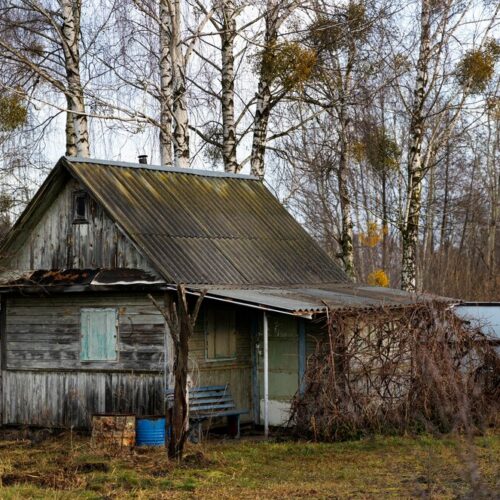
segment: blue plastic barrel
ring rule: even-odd
[[[166,424],[165,417],[138,417],[136,424],[136,444],[139,446],[165,446],[165,428]]]

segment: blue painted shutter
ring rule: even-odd
[[[116,309],[92,308],[81,309],[81,352],[80,359],[83,361],[111,361],[117,359],[117,340]]]

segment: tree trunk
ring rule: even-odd
[[[253,138],[251,156],[251,174],[263,178],[264,174],[264,160],[268,125],[272,103],[272,98],[271,89],[272,81],[266,68],[266,65],[271,63],[269,55],[274,49],[276,45],[278,36],[279,14],[279,4],[269,1],[265,17],[265,33],[263,54],[268,54],[268,57],[262,57],[256,101],[256,105],[253,128]]]
[[[89,139],[87,118],[80,75],[80,56],[79,52],[80,34],[80,24],[81,4],[81,0],[61,0],[61,11],[63,20],[62,29],[62,40],[67,80],[67,96],[68,109],[73,119],[73,127],[76,140],[76,155],[83,157],[88,157],[90,153],[89,150]]]
[[[191,338],[206,290],[202,291],[192,312],[190,313],[184,285],[180,284],[177,287],[177,296],[175,301],[164,301],[168,304],[163,308],[150,294],[148,297],[165,318],[171,338],[174,354],[174,398],[169,421],[171,429],[168,452],[170,458],[181,459],[185,442],[189,431],[189,423],[188,408],[189,404],[187,382],[188,376],[189,340]]]
[[[355,273],[353,243],[353,224],[351,212],[351,204],[348,186],[349,171],[348,158],[348,142],[347,133],[342,125],[340,127],[340,153],[338,175],[338,185],[342,224],[341,231],[341,257],[345,271],[351,278],[355,279]]]
[[[382,268],[386,273],[388,272],[387,265],[387,255],[388,251],[387,246],[387,239],[389,230],[388,219],[387,194],[387,175],[385,169],[382,172]]]
[[[173,0],[170,2],[171,10],[171,19],[172,27],[170,41],[170,51],[172,60],[173,114],[174,128],[173,135],[174,157],[174,166],[182,168],[189,167],[189,134],[188,119],[186,99],[186,92],[185,57],[183,52],[181,36],[181,9],[180,0]]]
[[[67,102],[66,123],[65,127],[66,143],[66,156],[70,156],[72,157],[77,156],[77,140],[74,125],[74,119],[72,113],[68,110],[72,107],[71,101],[67,96]]]
[[[424,173],[421,153],[425,127],[424,106],[426,95],[426,89],[428,81],[428,67],[430,55],[431,43],[430,29],[431,21],[431,0],[422,0],[421,17],[421,27],[419,56],[417,64],[417,74],[409,133],[410,141],[408,168],[407,206],[402,229],[402,257],[401,286],[403,290],[412,291],[417,291],[417,256],[419,229],[419,222],[421,210],[421,201],[422,181]]]
[[[435,208],[435,164],[430,167],[429,181],[428,185],[426,214],[425,223],[425,229],[423,246],[424,250],[424,263],[434,253],[434,230]]]
[[[492,292],[496,289],[497,283],[496,284],[497,276],[496,269],[497,267],[496,254],[498,223],[500,216],[500,173],[498,165],[496,161],[498,149],[500,142],[500,124],[498,118],[494,117],[495,130],[494,134],[492,130],[491,117],[488,117],[488,128],[487,161],[489,182],[490,202],[490,211],[487,238],[487,262],[489,274],[489,280]]]
[[[160,131],[159,135],[160,149],[160,159],[161,165],[172,165],[172,109],[173,105],[172,100],[172,64],[170,51],[171,19],[168,4],[168,0],[160,0],[159,11],[159,28],[160,32],[159,36],[160,42],[160,93],[159,97],[160,103]]]
[[[192,331],[187,325],[186,320],[182,318],[183,313],[180,313],[180,329],[178,338],[174,342],[174,403],[172,408],[171,427],[171,433],[168,450],[169,457],[178,459],[182,458],[183,450],[189,428],[188,416],[188,390],[187,385],[189,348],[188,344]]]
[[[221,78],[222,94],[222,115],[223,137],[223,146],[222,151],[225,172],[238,172],[239,168],[236,155],[236,130],[234,114],[234,43],[236,35],[235,4],[234,0],[222,0],[222,9],[223,23],[221,34],[222,72]]]
[[[388,217],[387,194],[387,167],[384,165],[381,172],[381,181],[382,215],[382,258],[381,267],[384,272],[388,274],[387,263],[388,265],[388,242],[389,224]],[[384,139],[387,135],[386,128],[385,107],[385,96],[382,92],[380,101],[382,128]]]
[[[441,255],[446,254],[448,249],[448,241],[447,232],[448,216],[449,194],[449,174],[451,155],[451,151],[450,142],[448,138],[446,149],[445,171],[444,188],[444,195],[442,209],[442,215],[440,233],[440,251]]]

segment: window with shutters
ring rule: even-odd
[[[81,346],[80,357],[81,361],[117,361],[117,313],[116,309],[106,308],[81,308]]]
[[[228,308],[209,308],[206,312],[205,330],[206,344],[206,356],[207,360],[233,359],[236,355],[236,318],[235,311]]]

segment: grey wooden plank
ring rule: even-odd
[[[150,414],[161,414],[163,407],[163,384],[161,375],[146,374],[98,373],[79,372],[51,373],[8,371],[5,379],[6,397],[9,401],[4,420],[7,424],[25,424],[46,426],[67,427],[71,426],[89,428],[91,414],[107,411],[120,413],[131,412],[139,415]],[[31,397],[34,393],[38,394],[36,398]]]

